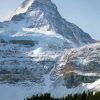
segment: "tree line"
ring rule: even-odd
[[[50,97],[52,96],[48,93],[43,94],[39,95],[33,95],[33,96],[29,98],[29,97],[23,100],[100,100],[100,92],[98,92],[94,94],[93,92],[89,92],[87,93],[83,92],[84,93],[80,94],[69,95],[65,97],[59,98]]]

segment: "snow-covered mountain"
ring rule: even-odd
[[[81,92],[85,90],[88,90],[88,84],[82,84],[85,83],[91,83],[99,79],[99,65],[100,57],[99,52],[100,48],[99,43],[91,44],[92,43],[97,42],[93,39],[92,39],[90,35],[86,33],[81,29],[77,26],[69,22],[68,22],[64,19],[62,17],[59,13],[55,4],[53,4],[51,0],[25,0],[15,11],[9,21],[1,22],[0,23],[0,91],[0,96],[4,100],[21,100],[25,97],[30,96],[34,93],[35,94],[40,93],[49,92],[54,96],[63,96],[68,94],[69,93],[76,93]],[[78,78],[79,79],[75,80],[77,76]],[[62,88],[63,92],[61,93],[60,94]],[[95,66],[95,70],[93,69]],[[96,64],[97,66],[94,65]],[[91,89],[94,87],[90,88]]]
[[[10,21],[2,23],[5,25],[2,25],[1,23],[2,32],[1,30],[0,35],[7,35],[11,37],[18,37],[18,38],[22,36],[26,36],[26,38],[30,38],[30,36],[32,40],[34,36],[33,32],[34,33],[42,33],[43,37],[44,36],[50,35],[58,39],[59,41],[62,40],[63,37],[62,45],[63,44],[69,43],[67,45],[74,47],[77,46],[81,46],[85,44],[92,43],[95,41],[90,37],[90,35],[84,32],[80,28],[75,25],[71,23],[66,21],[66,20],[62,18],[57,9],[56,5],[55,5],[50,1],[52,0],[25,0],[19,8],[15,10],[15,11]],[[58,37],[55,36],[58,35]],[[3,27],[5,28],[2,28]]]

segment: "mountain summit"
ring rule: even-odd
[[[51,5],[52,7],[52,3],[51,0],[26,0],[21,4],[22,5],[15,10],[15,14],[23,13],[27,11],[30,6],[32,6],[32,4],[37,2],[48,5],[49,7]]]

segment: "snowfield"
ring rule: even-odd
[[[34,84],[30,86],[30,84],[28,87],[28,84],[23,85],[21,84],[14,85],[8,84],[1,84],[0,87],[0,98],[2,98],[2,100],[24,100],[24,98],[30,97],[34,94],[44,93],[46,92],[51,93],[52,96],[57,97],[62,97],[67,95],[70,94],[83,93],[85,91],[89,92],[87,91],[90,90],[94,90],[94,92],[100,91],[100,79],[91,84],[87,83],[89,84],[84,84],[84,83],[79,86],[75,88],[68,89],[64,86],[59,86],[53,89],[51,88],[48,92],[48,87],[42,86],[38,84]],[[46,91],[45,89],[46,87]]]

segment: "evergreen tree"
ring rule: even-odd
[[[86,93],[84,92],[81,94],[69,95],[65,97],[59,98],[57,98],[51,97],[51,95],[47,93],[45,94],[38,95],[34,95],[30,98],[24,99],[25,100],[100,100],[100,92],[98,92],[94,94],[92,93],[94,92],[90,92]]]

